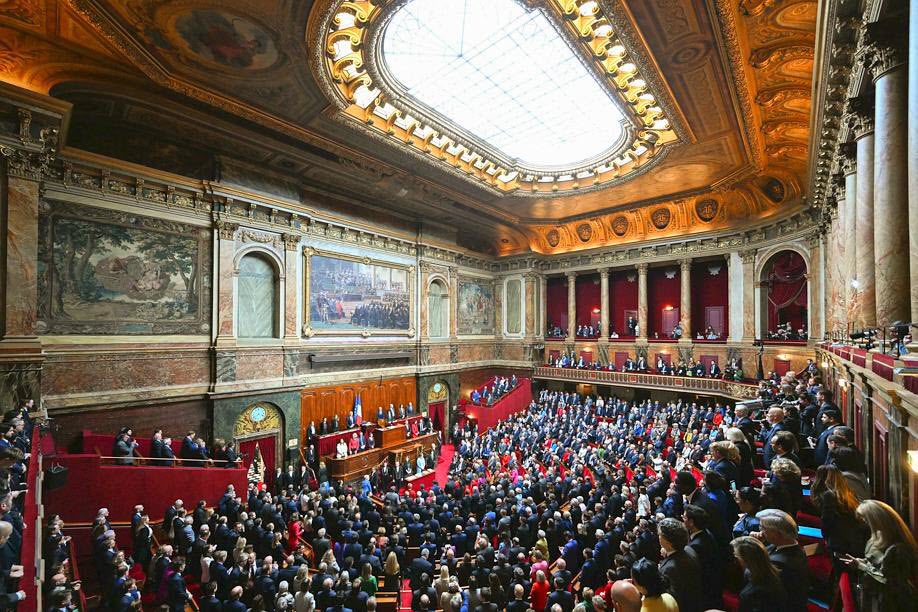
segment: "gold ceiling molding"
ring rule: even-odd
[[[380,33],[388,20],[408,0],[333,0],[322,8],[313,9],[321,14],[316,31],[310,28],[310,48],[319,50],[312,55],[313,71],[337,108],[335,113],[347,123],[420,155],[426,161],[448,168],[462,176],[499,193],[538,196],[583,190],[629,180],[661,159],[669,146],[681,140],[662,93],[650,85],[658,81],[645,74],[619,33],[621,17],[606,14],[596,0],[533,0],[526,4],[544,12],[580,50],[592,71],[602,76],[602,83],[614,93],[631,124],[627,145],[585,165],[561,170],[521,166],[452,123],[400,98],[377,67],[385,61],[378,58]]]
[[[673,239],[689,234],[717,233],[734,228],[738,225],[752,223],[785,211],[799,210],[801,190],[799,181],[795,173],[784,169],[766,168],[766,174],[751,177],[728,189],[721,189],[686,197],[560,224],[548,224],[533,226],[535,237],[530,246],[533,251],[544,254],[557,254],[606,247],[613,247],[650,240]],[[805,157],[805,147],[788,143],[789,151],[781,153],[798,156],[802,147]]]

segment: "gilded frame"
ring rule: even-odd
[[[416,267],[412,265],[372,258],[368,256],[360,256],[309,247],[303,249],[304,264],[303,337],[308,338],[315,336],[359,336],[365,338],[369,338],[373,336],[399,336],[414,337],[416,330],[415,277]],[[375,266],[382,266],[398,270],[404,270],[407,276],[409,315],[408,329],[379,329],[373,328],[342,330],[335,330],[321,329],[312,327],[311,310],[311,287],[312,261],[313,256],[319,256]]]

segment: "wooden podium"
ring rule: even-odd
[[[373,433],[375,440],[376,447],[381,449],[400,444],[406,440],[406,431],[404,425],[393,425],[395,426],[383,427],[375,429]]]

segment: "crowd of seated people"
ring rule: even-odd
[[[732,358],[723,370],[713,359],[708,366],[691,358],[687,361],[680,359],[675,365],[658,356],[655,369],[648,366],[647,360],[644,356],[639,354],[635,360],[629,357],[625,360],[621,368],[622,372],[654,373],[674,376],[695,377],[703,377],[739,381],[743,381],[742,359]],[[597,371],[618,371],[616,364],[610,361],[604,364],[600,361],[587,361],[582,354],[578,356],[573,352],[559,354],[557,358],[550,356],[547,365],[551,367],[592,370]]]
[[[793,329],[790,323],[778,323],[775,329],[768,331],[766,339],[773,341],[804,341],[808,339],[808,335],[805,321],[799,329]]]
[[[147,466],[172,467],[178,463],[185,467],[206,467],[213,466],[229,468],[238,467],[242,460],[239,456],[232,441],[228,442],[221,439],[215,439],[213,448],[209,450],[205,441],[193,431],[188,431],[182,440],[178,458],[172,447],[172,439],[164,435],[161,429],[155,430],[151,438],[150,457],[142,457],[138,451],[139,443],[135,440],[132,428],[124,427],[116,435],[113,443],[112,454],[117,465],[132,465],[142,462]]]
[[[29,414],[35,403],[28,399],[15,408],[4,413],[0,431],[0,603],[6,608],[15,608],[16,603],[26,598],[26,593],[17,582],[23,576],[24,568],[20,563],[23,546],[23,537],[25,529],[35,529],[25,525],[23,519],[24,504],[28,485],[28,465],[32,450],[31,446],[33,422]]]
[[[564,338],[567,334],[566,330],[559,326],[554,324],[549,323],[547,327],[547,331],[546,335],[550,338]]]
[[[724,593],[736,599],[739,610],[805,611],[814,581],[797,529],[803,505],[802,470],[816,468],[811,497],[832,562],[830,585],[855,583],[867,610],[913,610],[918,547],[904,522],[890,506],[869,498],[863,460],[828,393],[808,372],[783,377],[782,400],[769,403],[762,425],[747,407],[676,400],[631,402],[616,398],[543,390],[526,410],[481,433],[460,427],[447,481],[401,495],[395,483],[374,475],[353,486],[321,478],[316,491],[292,477],[270,492],[251,486],[246,494],[230,489],[213,509],[201,504],[189,513],[179,500],[166,510],[163,527],[170,539],[151,555],[147,520],[141,507],[134,518],[133,560],[121,553],[103,515],[96,522],[97,562],[107,605],[116,610],[131,610],[139,594],[128,569],[133,561],[144,570],[149,599],[181,611],[195,589],[200,610],[373,611],[380,591],[397,594],[407,580],[413,610],[552,612],[725,609]],[[817,410],[796,411],[795,402],[811,402],[814,394]]]
[[[515,374],[509,377],[503,376],[496,377],[490,386],[483,387],[481,391],[474,389],[470,395],[470,399],[473,404],[491,406],[500,399],[518,386],[518,380]]]

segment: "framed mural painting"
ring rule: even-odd
[[[305,302],[307,309],[305,316],[304,335],[308,337],[315,335],[360,335],[367,337],[374,335],[414,335],[414,290],[413,286],[414,266],[405,265],[307,248],[303,253],[306,260]]]
[[[39,316],[35,327],[42,334],[153,335],[205,335],[210,333],[212,302],[211,298],[212,232],[210,228],[114,210],[54,201],[43,201],[40,206],[39,227]]]
[[[495,309],[494,288],[492,283],[479,280],[464,279],[460,278],[458,282],[457,319],[457,335],[493,335],[495,324]]]

